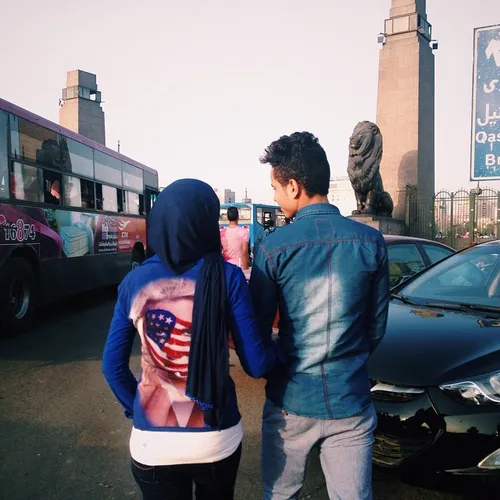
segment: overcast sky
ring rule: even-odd
[[[246,186],[254,201],[272,200],[267,167],[258,164],[259,155],[270,141],[297,130],[308,130],[317,135],[328,154],[333,176],[345,175],[348,139],[357,121],[375,120],[379,47],[376,38],[389,14],[390,0],[252,0],[194,0],[187,2],[168,0],[105,0],[89,0],[78,4],[49,0],[21,0],[2,3],[2,63],[0,73],[0,96],[51,120],[58,122],[58,103],[68,70],[81,69],[97,74],[106,114],[107,145],[115,150],[119,139],[123,153],[158,170],[162,186],[180,177],[198,177],[220,188],[231,187],[240,199]],[[440,48],[436,53],[436,188],[456,189],[469,184],[470,126],[473,27],[500,23],[500,2],[496,0],[428,0],[427,15]],[[489,185],[500,190],[499,180]]]

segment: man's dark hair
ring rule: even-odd
[[[237,221],[239,218],[239,213],[237,208],[233,206],[232,206],[227,209],[227,217],[229,221]]]
[[[330,174],[330,167],[324,150],[315,136],[308,132],[296,132],[288,136],[283,136],[269,145],[260,159],[261,164],[270,164],[274,169],[274,176],[283,185],[287,184],[290,179],[296,180],[304,189],[308,196],[319,195],[327,195],[329,190]]]

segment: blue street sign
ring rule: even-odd
[[[474,32],[473,94],[472,113],[471,180],[500,179],[500,25],[476,28]]]

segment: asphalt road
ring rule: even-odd
[[[103,379],[100,366],[101,354],[113,308],[115,296],[114,289],[75,298],[46,308],[37,315],[36,326],[30,333],[14,338],[0,340],[0,500],[116,500],[140,498],[129,470],[128,445],[130,426]],[[244,451],[237,484],[237,500],[257,500],[261,498],[259,462],[260,446],[260,418],[263,401],[263,383],[246,377],[234,358],[232,374],[236,383],[245,430]],[[374,498],[382,500],[450,500],[460,497],[410,486],[377,471],[374,476]],[[322,500],[327,497],[317,457],[312,457],[302,498]],[[132,368],[137,372],[139,365],[137,345],[132,360]]]

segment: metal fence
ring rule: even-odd
[[[482,189],[478,188],[469,191],[461,190],[455,192],[441,191],[430,199],[423,199],[415,188],[407,187],[407,196],[406,223],[410,235],[440,241],[456,249],[464,248],[474,242],[480,242],[490,239],[496,239],[500,237],[500,192],[489,188]]]

